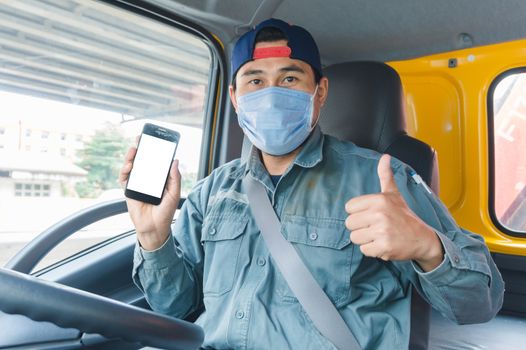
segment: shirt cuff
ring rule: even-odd
[[[153,253],[158,251],[162,249],[166,246],[169,241],[171,236],[171,232],[168,237],[166,239],[164,243],[159,247],[153,250],[147,250],[143,248],[142,247],[139,241],[137,241],[138,244],[141,251],[141,253]]]
[[[142,248],[137,240],[137,242],[134,257],[136,267],[137,266],[142,265],[143,268],[148,269],[160,269],[165,268],[172,265],[180,260],[180,258],[177,253],[174,236],[170,232],[169,236],[162,246],[154,250],[149,251]]]
[[[444,260],[434,269],[425,273],[415,261],[411,261],[414,269],[420,278],[426,280],[435,285],[448,285],[457,279],[460,272],[459,268],[463,268],[463,261],[461,258],[461,254],[460,250],[453,242],[450,238],[439,232],[436,233],[440,240],[444,249]]]

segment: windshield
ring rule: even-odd
[[[48,227],[71,214],[100,202],[123,197],[123,192],[117,180],[124,154],[135,141],[146,121],[178,130],[182,137],[175,157],[179,159],[183,181],[181,194],[185,197],[197,180],[205,106],[211,62],[210,51],[202,40],[175,28],[95,1],[64,1],[0,2],[0,171],[0,262],[1,266],[27,242]],[[63,253],[42,263],[47,264],[132,227],[126,214],[113,219],[90,226],[67,241]]]

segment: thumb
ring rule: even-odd
[[[390,163],[391,161],[391,156],[385,153],[380,159],[378,164],[378,168],[377,170],[381,188],[381,192],[397,192],[398,190],[393,174]]]

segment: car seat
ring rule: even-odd
[[[387,153],[399,159],[412,167],[437,195],[439,191],[437,153],[430,145],[407,135],[403,88],[398,73],[388,65],[380,62],[347,62],[333,65],[324,69],[324,74],[329,80],[329,94],[325,105],[321,110],[319,123],[324,133],[334,136],[342,140],[351,141],[359,146],[375,150],[381,153]],[[430,305],[413,288],[412,293],[410,350],[427,349],[429,336],[430,312]]]

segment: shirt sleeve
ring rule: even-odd
[[[443,204],[427,187],[409,167],[400,164],[395,171],[395,179],[401,193],[411,209],[424,221],[434,229],[444,248],[444,259],[441,264],[432,271],[424,272],[414,261],[392,262],[411,282],[431,305],[447,318],[459,324],[465,324],[487,322],[495,316],[502,306],[504,290],[504,283],[500,274],[482,237],[459,227]]]
[[[202,221],[202,216],[199,210],[198,199],[199,195],[192,193],[186,200],[167,240],[161,247],[153,251],[145,251],[137,241],[134,253],[132,276],[134,282],[143,293],[152,310],[160,313],[178,318],[183,318],[195,311],[201,306],[202,294],[201,288],[202,284],[203,265],[202,263],[203,253],[200,240]]]

